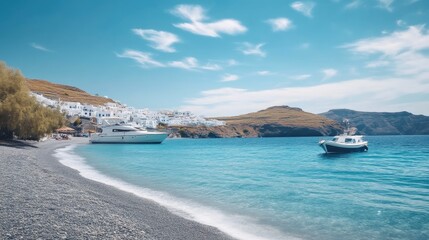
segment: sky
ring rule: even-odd
[[[406,111],[416,114],[429,115],[429,0],[323,0],[315,1],[259,0],[204,0],[200,1],[152,0],[119,1],[111,0],[75,0],[11,1],[1,0],[0,5],[0,60],[9,66],[20,70],[26,77],[74,86],[93,94],[107,96],[124,104],[138,108],[181,110],[209,117],[232,116],[264,109],[271,106],[285,105],[302,108],[306,112],[321,113],[332,109],[345,108],[361,111],[391,112]]]

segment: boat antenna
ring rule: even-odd
[[[350,124],[349,119],[344,118],[343,120],[344,128],[344,135],[348,135],[350,130],[350,128],[349,130]]]

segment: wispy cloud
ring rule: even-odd
[[[370,38],[362,39],[350,44],[343,45],[342,47],[346,48],[353,52],[357,53],[372,54],[379,53],[390,56],[406,51],[417,51],[429,48],[429,36],[428,32],[422,24],[417,26],[411,26],[407,29],[403,31],[397,31],[382,37]]]
[[[266,43],[253,44],[246,42],[242,43],[241,42],[239,49],[244,55],[254,55],[262,57],[264,57],[266,56],[266,52],[265,52],[261,49],[265,44]]]
[[[226,74],[224,75],[223,75],[221,80],[222,82],[226,82],[235,81],[239,79],[239,76],[234,74]]]
[[[331,78],[337,75],[338,73],[339,72],[335,69],[329,68],[328,69],[324,69],[321,71],[323,75],[323,80],[326,80]]]
[[[163,31],[158,31],[151,29],[141,29],[135,28],[137,29],[132,29],[133,33],[150,42],[151,42],[150,46],[155,49],[166,52],[173,52],[177,51],[171,46],[175,43],[180,42],[180,40],[175,34]]]
[[[125,50],[123,53],[119,54],[117,54],[118,57],[123,58],[127,58],[132,59],[138,63],[140,64],[140,66],[145,68],[152,67],[164,67],[165,65],[151,58],[151,54],[135,50]]]
[[[429,94],[429,84],[426,80],[428,75],[420,77],[415,81],[410,82],[408,78],[368,78],[354,79],[332,83],[327,83],[305,87],[295,87],[260,90],[251,90],[235,88],[226,88],[214,89],[201,92],[200,96],[187,101],[185,105],[180,108],[183,110],[189,110],[198,114],[209,116],[231,116],[260,110],[271,106],[282,105],[298,106],[302,108],[306,111],[317,113],[323,112],[334,108],[349,108],[358,110],[373,111],[403,111],[404,106],[396,104],[395,100],[411,94]],[[428,100],[422,100],[421,102],[417,101],[416,105],[429,104]],[[354,90],[359,88],[359,92]]]
[[[383,9],[388,10],[386,11],[392,12],[393,10],[392,6],[391,6],[394,1],[395,0],[377,0],[379,4],[378,6]]]
[[[313,75],[307,74],[303,74],[299,75],[291,76],[290,78],[294,80],[304,80],[309,78]]]
[[[422,25],[418,26],[409,26],[406,30],[394,32],[380,37],[363,39],[347,45],[341,46],[348,49],[352,52],[358,54],[375,55],[379,55],[379,59],[367,67],[381,67],[386,66],[387,62],[391,65],[396,74],[403,75],[416,75],[425,72],[429,72],[429,57],[426,51],[429,49],[429,31]]]
[[[233,19],[224,19],[216,21],[210,22],[204,22],[208,19],[205,15],[205,10],[199,5],[179,5],[175,8],[171,12],[175,15],[180,17],[191,22],[184,23],[174,24],[174,26],[186,31],[199,35],[207,36],[212,37],[220,37],[220,34],[225,34],[234,35],[246,32],[248,29],[237,20]]]
[[[347,9],[355,9],[359,8],[362,4],[361,0],[354,0],[350,2],[344,7]]]
[[[172,61],[168,63],[168,67],[169,66],[177,68],[181,68],[187,70],[206,70],[215,71],[220,70],[223,68],[222,67],[216,64],[211,64],[209,63],[205,65],[200,65],[197,59],[193,57],[188,57],[180,61]]]
[[[366,64],[366,67],[369,68],[375,68],[388,66],[390,63],[389,61],[381,60],[374,60],[376,61],[372,61]]]
[[[274,32],[279,31],[285,31],[293,27],[292,22],[292,21],[286,18],[276,18],[272,19],[268,19],[266,22],[271,25],[272,29]]]
[[[166,67],[179,68],[192,71],[201,71],[205,70],[212,71],[217,71],[222,69],[222,66],[212,63],[208,63],[201,65],[197,59],[193,57],[187,57],[181,60],[176,61],[172,61],[163,63],[153,59],[150,53],[142,52],[137,50],[133,50],[129,49],[124,51],[120,54],[115,54],[121,58],[128,58],[133,60],[140,64],[140,66],[145,68],[156,67]]]
[[[396,24],[400,27],[406,26],[407,24],[404,20],[398,19],[396,22]]]
[[[239,62],[234,59],[230,59],[227,61],[227,65],[230,66],[234,66],[239,65]]]
[[[264,70],[260,71],[258,71],[257,74],[261,76],[265,76],[274,75],[274,73],[270,71]]]
[[[312,17],[312,13],[313,9],[314,8],[316,4],[313,2],[309,2],[298,1],[294,2],[290,5],[292,9],[296,10],[297,11],[308,17]]]
[[[51,52],[53,51],[39,44],[35,43],[32,43],[29,45],[35,49],[46,52]]]

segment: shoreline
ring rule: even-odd
[[[7,239],[26,238],[43,238],[47,239],[58,238],[67,238],[78,239],[83,238],[126,239],[234,239],[214,227],[209,226],[184,218],[172,213],[166,208],[155,202],[115,188],[111,186],[82,177],[78,171],[63,165],[53,155],[56,149],[62,148],[75,144],[83,144],[87,142],[87,138],[74,138],[70,140],[59,141],[51,140],[39,143],[7,146],[0,143],[0,182],[3,187],[0,193],[0,235]]]

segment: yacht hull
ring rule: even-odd
[[[335,142],[322,140],[319,144],[319,145],[325,152],[326,153],[340,153],[359,152],[363,152],[368,151],[368,149],[367,142],[365,142],[357,144],[351,144],[337,143]]]
[[[116,136],[99,134],[91,136],[90,141],[92,143],[121,143],[142,144],[159,144],[161,143],[166,139],[168,135],[165,133],[151,133],[153,134],[149,134],[127,135],[114,135]]]

